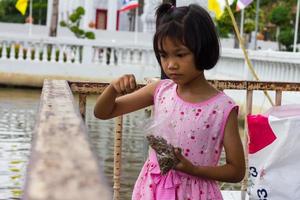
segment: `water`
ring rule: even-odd
[[[24,176],[30,151],[30,145],[32,137],[32,133],[34,126],[35,117],[38,105],[39,91],[33,90],[22,90],[0,89],[0,200],[15,199],[19,199],[24,181]]]
[[[39,104],[40,90],[34,90],[6,89],[1,88],[0,91],[0,200],[16,199],[20,199],[24,182],[24,178],[30,152],[31,140]],[[123,121],[122,169],[121,186],[121,194],[124,199],[130,199],[132,188],[145,159],[146,151],[146,147],[144,138],[140,130],[136,128],[137,124],[147,118],[147,114],[143,111],[139,111],[129,115],[125,115]],[[92,112],[96,97],[92,96],[88,98],[87,107],[86,121],[88,129],[90,142],[106,175],[108,181],[112,186],[113,166],[114,128],[114,120],[101,120],[95,119]]]
[[[131,195],[132,191],[135,181],[144,162],[146,158],[147,152],[147,147],[146,142],[141,129],[137,127],[139,127],[141,122],[142,122],[148,118],[147,113],[143,110],[141,110],[124,116],[123,121],[122,150],[122,160],[121,183],[121,195],[122,199],[131,199]],[[99,159],[100,165],[103,169],[109,183],[112,187],[113,173],[113,159],[114,137],[114,120],[102,120],[96,119],[93,115],[93,107],[95,103],[95,98],[88,98],[87,105],[87,113],[86,120],[89,133],[90,142],[96,153]]]
[[[30,152],[31,139],[39,104],[40,90],[20,89],[12,89],[0,88],[0,200],[13,200],[20,199],[22,192],[22,188],[24,184],[24,178]],[[133,186],[145,159],[147,154],[147,146],[141,128],[137,128],[139,124],[148,118],[148,114],[143,110],[124,116],[123,123],[122,165],[121,188],[121,195],[124,200],[130,199]],[[97,120],[93,115],[93,107],[95,102],[96,96],[88,96],[87,106],[86,121],[90,142],[98,158],[99,163],[106,176],[108,182],[112,187],[113,167],[114,130],[114,120]],[[226,189],[237,188],[239,186],[227,184],[223,185]]]

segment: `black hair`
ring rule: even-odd
[[[161,66],[161,63],[159,53],[159,47],[163,48],[162,44],[164,39],[168,37],[175,42],[179,42],[186,46],[194,55],[196,68],[201,71],[206,70],[213,68],[216,64],[219,58],[220,54],[220,44],[218,35],[214,24],[208,12],[203,8],[195,4],[192,4],[188,6],[176,7],[169,3],[164,3],[159,6],[156,11],[156,31],[154,35],[153,44],[154,49],[156,57]]]

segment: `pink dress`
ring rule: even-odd
[[[176,91],[177,85],[171,80],[162,80],[157,87],[154,96],[154,118],[164,118],[169,119],[173,126],[177,138],[179,146],[182,150],[182,154],[195,165],[200,166],[217,166],[223,145],[222,143],[225,125],[229,114],[231,110],[239,107],[225,93],[221,92],[209,99],[205,101],[197,103],[190,103],[183,100],[178,96]],[[143,167],[135,184],[132,196],[132,200],[220,200],[222,197],[220,190],[216,181],[203,179],[199,177],[192,176],[182,172],[174,170],[170,170],[166,175],[161,175],[155,152],[154,150],[150,149],[148,158]]]

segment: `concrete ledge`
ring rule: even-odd
[[[110,189],[105,183],[103,175],[100,171],[96,158],[90,148],[87,138],[85,127],[79,113],[78,106],[74,105],[73,96],[67,82],[62,80],[45,80],[42,92],[39,111],[33,138],[33,144],[28,168],[27,172],[23,199],[28,200],[106,200],[112,199]]]

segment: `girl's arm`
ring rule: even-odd
[[[224,182],[237,182],[241,181],[244,177],[245,173],[245,162],[243,148],[238,130],[237,112],[234,109],[230,114],[225,128],[224,139],[224,147],[226,155],[226,165],[212,167],[208,166],[195,166],[189,161],[183,157],[178,149],[175,149],[175,155],[179,158],[180,162],[175,169],[182,171],[191,175],[198,176],[205,179],[211,179]]]
[[[149,106],[153,104],[153,97],[154,91],[158,82],[152,83],[132,93],[130,93],[136,89],[136,83],[134,75],[125,75],[111,82],[110,84],[97,99],[96,104],[94,108],[94,114],[96,118],[103,119],[108,119],[140,109]],[[119,95],[127,93],[125,95],[118,97]]]

